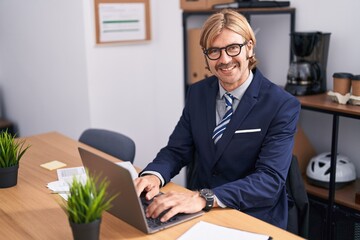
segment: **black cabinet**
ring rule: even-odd
[[[333,216],[331,224],[334,230],[334,234],[333,239],[338,240],[360,240],[360,211],[337,204],[334,204],[333,209]],[[328,205],[327,200],[317,197],[313,195],[309,194],[310,213],[309,224],[309,240],[327,240],[327,220],[328,222],[327,213]]]

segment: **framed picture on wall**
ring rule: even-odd
[[[96,44],[125,43],[147,41],[151,40],[150,17],[150,11],[149,0],[94,0],[95,6],[95,17],[96,39]]]

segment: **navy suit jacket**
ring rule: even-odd
[[[215,145],[212,139],[212,134],[216,124],[216,99],[219,89],[217,77],[213,76],[192,85],[188,89],[185,106],[181,117],[169,139],[167,146],[160,150],[156,158],[143,171],[158,171],[167,183],[185,166],[196,161],[196,171],[192,178],[196,189],[211,188],[219,200],[229,208],[234,208],[282,228],[286,229],[288,214],[288,203],[285,183],[292,156],[292,150],[300,108],[300,104],[296,98],[271,82],[262,75],[259,70],[253,70],[254,74],[253,80],[243,96],[222,137]]]

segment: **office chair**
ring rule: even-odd
[[[93,147],[108,154],[120,159],[124,161],[130,161],[132,164],[134,161],[135,153],[136,149],[135,146],[135,142],[131,138],[120,133],[108,130],[103,129],[99,129],[89,128],[83,132],[80,136],[79,141],[83,143]]]
[[[291,232],[295,234],[304,238],[308,238],[309,230],[309,202],[307,194],[300,169],[298,163],[297,156],[293,155],[291,163],[286,181],[286,186],[289,202],[289,207],[288,220],[287,231]]]

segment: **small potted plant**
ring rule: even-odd
[[[9,134],[7,130],[0,133],[0,188],[6,188],[14,186],[17,184],[18,172],[20,159],[22,158],[24,154],[30,146],[24,146],[25,140],[16,139],[16,135]]]
[[[107,191],[109,183],[104,177],[101,182],[98,177],[91,176],[87,170],[86,171],[87,179],[84,181],[74,178],[70,186],[70,194],[64,207],[67,214],[72,231],[74,240],[95,240],[99,239],[101,219],[103,212],[110,209],[112,200],[118,195],[108,196]]]

